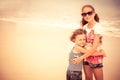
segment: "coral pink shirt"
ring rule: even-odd
[[[88,24],[85,25],[84,28],[87,32],[86,43],[87,43],[85,47],[86,49],[90,49],[92,47],[94,39],[95,34],[99,34],[101,36],[100,39],[100,43],[97,49],[97,50],[101,49],[102,39],[103,30],[101,25],[99,24],[101,23],[96,23],[92,28],[88,28],[87,26]],[[103,62],[102,61],[103,56],[90,56],[84,60],[86,60],[86,61],[96,64]]]

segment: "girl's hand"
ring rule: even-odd
[[[72,60],[72,63],[78,65],[82,60],[82,58],[78,56],[74,56],[76,57]]]
[[[106,57],[106,55],[105,51],[101,49],[101,50],[93,52],[95,53],[93,54],[91,55],[93,56],[104,55],[102,56]]]

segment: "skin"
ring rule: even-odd
[[[86,41],[86,35],[84,34],[79,34],[81,35],[76,35],[75,39],[74,40],[75,44],[76,42],[76,46],[80,46],[81,47],[85,45]]]

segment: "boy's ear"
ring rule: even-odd
[[[75,39],[72,39],[73,42],[75,42]]]

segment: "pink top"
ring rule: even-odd
[[[92,27],[94,28],[88,28],[87,26],[88,24],[85,25],[84,28],[87,32],[86,42],[87,42],[86,46],[85,47],[86,49],[90,49],[92,47],[94,39],[95,34],[100,34],[101,35],[100,40],[100,44],[97,49],[98,50],[102,49],[101,48],[102,40],[102,34],[103,30],[102,32],[102,26],[98,23],[97,23]],[[89,57],[85,59],[86,61],[96,64],[103,62],[101,61],[103,57],[104,56],[89,56]]]

